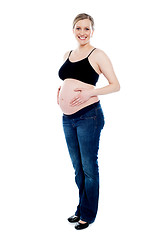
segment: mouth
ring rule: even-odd
[[[87,37],[82,37],[78,36],[79,39],[82,40],[86,40]]]

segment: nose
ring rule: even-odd
[[[85,30],[81,29],[80,34],[83,35],[84,35],[84,31]]]

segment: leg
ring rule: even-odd
[[[95,219],[97,212],[98,207],[99,189],[99,177],[98,160],[97,162],[98,155],[99,143],[101,131],[104,125],[104,119],[103,115],[102,110],[100,107],[99,109],[95,109],[85,114],[79,124],[79,126],[77,129],[78,138],[80,149],[81,154],[82,166],[85,178],[85,182],[82,196],[80,206],[80,214],[81,220],[83,220],[89,223],[92,223]]]
[[[68,117],[63,117],[63,127],[66,140],[68,149],[70,156],[75,172],[75,181],[78,187],[79,191],[79,198],[81,199],[84,187],[84,175],[82,167],[80,151],[77,135],[76,127],[72,125],[72,119],[66,118]],[[75,215],[79,217],[80,215],[80,208],[78,204],[78,206]]]

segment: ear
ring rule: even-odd
[[[91,37],[93,37],[94,32],[94,28],[93,30],[92,28]]]

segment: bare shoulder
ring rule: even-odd
[[[107,75],[107,71],[108,73],[113,71],[113,67],[111,61],[108,56],[103,50],[97,49],[93,52],[95,52],[95,56],[92,56],[95,58],[95,62],[97,65],[101,73],[104,73],[102,74]]]
[[[96,50],[94,52],[95,55],[93,56],[97,59],[98,63],[99,63],[103,61],[109,61],[110,63],[110,60],[108,56],[103,50],[96,48]]]
[[[67,60],[68,57],[71,51],[67,51],[64,55],[64,59],[63,57],[64,61]]]

